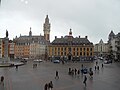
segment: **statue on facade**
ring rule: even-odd
[[[6,37],[8,37],[8,31],[6,29]]]

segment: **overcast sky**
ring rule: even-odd
[[[51,41],[54,40],[55,36],[59,37],[63,36],[68,35],[70,27],[72,29],[73,35],[74,37],[78,37],[79,35],[82,37],[88,36],[88,39],[95,44],[99,42],[101,38],[105,42],[107,42],[110,31],[113,30],[116,35],[120,30],[120,0],[1,0],[0,15],[0,38],[1,38],[5,37],[6,29],[8,30],[9,34],[9,38],[12,39],[16,37],[17,36],[24,35],[28,35],[30,30],[29,28],[32,27],[32,31],[33,35],[40,35],[40,32],[43,36],[43,24],[45,20],[44,19],[48,13],[51,25],[51,33],[50,31],[51,37]]]

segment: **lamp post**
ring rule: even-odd
[[[9,53],[8,55],[9,47],[8,49],[9,40],[8,35],[8,31],[6,29],[6,37],[4,39],[4,58],[3,63],[6,62],[10,61],[9,60]]]

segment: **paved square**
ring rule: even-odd
[[[0,68],[0,76],[2,76],[2,74],[5,78],[5,90],[44,90],[44,86],[45,84],[50,82],[51,80],[53,83],[53,90],[120,90],[120,63],[104,64],[104,68],[101,68],[101,61],[97,64],[100,66],[100,70],[95,71],[94,69],[95,63],[79,63],[81,62],[76,63],[68,62],[70,63],[65,63],[64,65],[60,63],[61,64],[57,64],[50,62],[42,62],[37,64],[37,68],[33,68],[33,63],[32,61],[28,61],[26,65],[20,66],[19,66],[17,71],[15,67],[8,67]],[[94,73],[93,78],[92,80],[89,75],[88,73],[87,76],[87,86],[85,87],[83,83],[83,75],[80,73],[79,77],[78,75],[72,75],[74,76],[68,75],[68,68],[72,68],[81,69],[81,66],[82,64],[88,68],[92,68]],[[55,71],[58,70],[60,79],[55,79]]]

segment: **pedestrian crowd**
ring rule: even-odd
[[[50,82],[45,84],[44,86],[44,90],[52,90],[53,86],[53,84],[51,80]],[[55,79],[59,79],[59,74],[57,70],[55,73]]]
[[[33,65],[33,68],[37,68],[37,64],[35,62]]]
[[[79,69],[73,68],[74,69],[69,68],[68,74],[72,76],[75,75],[76,77],[76,74],[79,78],[80,70]]]
[[[53,86],[53,84],[51,80],[50,82],[45,84],[44,89],[45,90],[52,90]]]
[[[68,75],[75,76],[77,75],[79,78],[81,72],[81,75],[84,75],[83,80],[84,85],[86,86],[87,78],[86,74],[90,74],[89,75],[92,80],[93,76],[94,72],[93,72],[92,68],[87,69],[87,67],[85,65],[84,67],[82,63],[81,68],[82,69],[70,68],[68,70]],[[94,69],[95,71],[99,71],[100,69],[98,63],[98,61],[96,61],[95,68]],[[104,64],[103,66],[103,62],[101,65],[101,68],[103,68]]]

